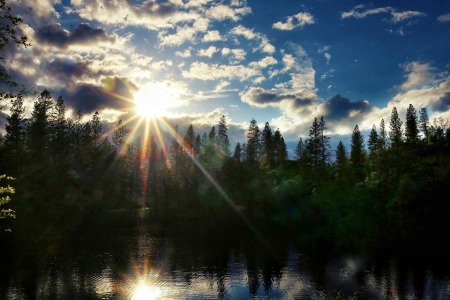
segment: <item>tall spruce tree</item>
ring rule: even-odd
[[[266,123],[261,135],[262,147],[262,152],[264,163],[268,165],[269,167],[273,167],[275,158],[275,148],[274,146],[275,142],[273,134],[268,121]]]
[[[326,130],[327,128],[323,116],[322,116],[319,122],[315,117],[309,132],[309,138],[307,142],[306,152],[308,158],[308,162],[310,166],[313,170],[317,170],[327,164],[329,157],[329,138],[326,134]]]
[[[17,176],[20,172],[23,161],[25,150],[26,120],[24,116],[25,107],[23,105],[22,95],[19,94],[11,100],[10,113],[7,118],[7,123],[5,126],[4,147],[5,153],[8,158],[5,163],[6,165],[7,172],[13,176]]]
[[[356,125],[353,131],[351,139],[351,147],[350,160],[353,165],[359,165],[363,163],[364,161],[364,139],[359,129],[359,125]]]
[[[46,89],[39,96],[37,100],[34,104],[34,107],[31,116],[28,131],[28,148],[32,160],[44,163],[50,159],[47,150],[49,149],[51,138],[51,122],[53,119],[52,113],[54,104],[50,94]]]
[[[348,159],[346,150],[344,145],[341,140],[338,144],[337,146],[335,154],[336,158],[336,164],[339,169],[343,169],[347,166],[348,162]]]
[[[409,104],[409,106],[406,113],[406,119],[405,130],[406,142],[409,144],[415,144],[418,140],[418,120],[415,108],[412,104]]]
[[[192,123],[190,124],[186,133],[184,137],[184,142],[186,150],[191,157],[195,156],[194,155],[195,150],[194,150],[196,142],[196,138]]]
[[[396,107],[394,107],[391,114],[390,129],[389,135],[391,144],[391,147],[396,151],[398,151],[403,141],[402,136],[402,126],[403,122],[400,120]]]
[[[250,163],[255,163],[260,153],[260,132],[259,128],[255,119],[252,119],[250,123],[249,127],[247,131],[247,140],[245,156],[246,156],[246,162],[252,164]]]
[[[276,165],[280,165],[283,161],[287,159],[287,148],[284,139],[281,134],[279,129],[278,128],[274,135],[273,139],[274,155],[274,162],[272,162]]]
[[[222,159],[230,156],[230,144],[229,139],[227,133],[228,127],[225,115],[222,115],[219,120],[217,134],[217,140],[219,149],[221,156]]]
[[[387,146],[388,141],[387,140],[387,134],[386,132],[384,119],[382,119],[380,123],[379,141],[379,149],[381,150],[385,150]]]
[[[377,130],[375,125],[373,125],[369,135],[368,146],[370,158],[373,159],[375,156],[379,146],[379,138],[380,138],[377,132]]]
[[[352,134],[351,141],[351,146],[350,161],[352,165],[352,169],[357,177],[360,177],[362,174],[365,157],[364,150],[364,139],[359,129],[359,125],[356,125]]]
[[[321,137],[321,133],[319,123],[316,117],[311,126],[309,133],[309,137],[307,147],[308,162],[310,166],[313,170],[317,170],[321,164],[322,150]]]
[[[306,146],[301,137],[300,137],[295,150],[294,151],[295,157],[297,161],[301,160],[305,151],[305,146]]]
[[[241,146],[239,142],[237,142],[237,143],[234,150],[233,157],[234,160],[239,163],[240,161],[241,163],[241,159],[242,151]]]

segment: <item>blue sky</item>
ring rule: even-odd
[[[402,117],[411,102],[416,108],[427,107],[432,119],[436,117],[450,118],[450,1],[361,1],[225,0],[172,0],[168,1],[116,0],[23,0],[9,2],[15,12],[23,18],[22,30],[29,38],[32,45],[28,50],[8,49],[3,64],[22,82],[36,92],[48,88],[55,97],[62,95],[71,111],[81,110],[88,118],[98,109],[105,123],[115,123],[119,118],[128,119],[137,113],[132,102],[139,90],[151,103],[149,107],[171,102],[164,114],[169,123],[185,128],[192,122],[199,134],[217,122],[221,114],[227,115],[230,123],[230,137],[233,142],[245,140],[245,129],[253,117],[262,125],[268,120],[274,129],[279,128],[287,141],[295,143],[300,136],[306,137],[313,118],[324,116],[331,136],[348,136],[356,124],[366,131],[383,118],[388,121],[392,108],[397,107]],[[155,96],[154,89],[162,91]],[[32,109],[31,98],[27,107]],[[171,99],[164,102],[160,97]]]

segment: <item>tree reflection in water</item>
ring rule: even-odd
[[[265,243],[240,227],[227,228],[211,224],[207,226],[189,223],[172,231],[169,225],[158,225],[145,218],[124,218],[120,216],[111,224],[95,229],[85,230],[85,234],[69,237],[64,241],[54,240],[49,247],[18,248],[8,254],[8,260],[3,261],[0,270],[0,299],[46,299],[50,298],[67,299],[155,299],[159,298],[186,299],[220,298],[231,299],[245,299],[251,297],[263,297],[279,299],[317,299],[330,298],[340,292],[345,295],[357,294],[369,299],[385,299],[387,295],[397,298],[449,298],[450,294],[446,286],[450,285],[448,271],[436,268],[429,264],[410,264],[393,259],[387,261],[385,256],[381,262],[356,255],[337,254],[330,251],[323,251],[325,255],[319,254],[316,249],[300,246],[295,239],[297,233],[284,234],[276,230],[261,230]]]

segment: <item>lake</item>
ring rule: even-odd
[[[154,221],[148,212],[125,212],[111,213],[110,222],[102,226],[86,227],[68,237],[55,236],[44,242],[30,242],[32,246],[3,250],[0,274],[0,299],[239,299],[330,299],[339,295],[358,295],[363,299],[450,299],[450,274],[448,261],[432,259],[413,260],[396,258],[386,254],[368,256],[355,252],[349,253],[332,247],[328,249],[305,247],[295,233],[288,233],[275,229],[257,229],[248,222],[236,221],[233,226],[223,226],[210,221],[206,224],[178,220],[162,224]]]

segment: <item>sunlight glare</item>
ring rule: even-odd
[[[161,293],[161,289],[155,286],[152,286],[141,283],[134,289],[131,300],[152,300],[157,299],[160,297]]]
[[[166,116],[170,114],[169,109],[179,105],[179,92],[175,87],[171,87],[164,83],[159,82],[149,85],[148,85],[141,89],[134,95],[135,109],[136,113],[144,117],[148,118],[161,117]]]

